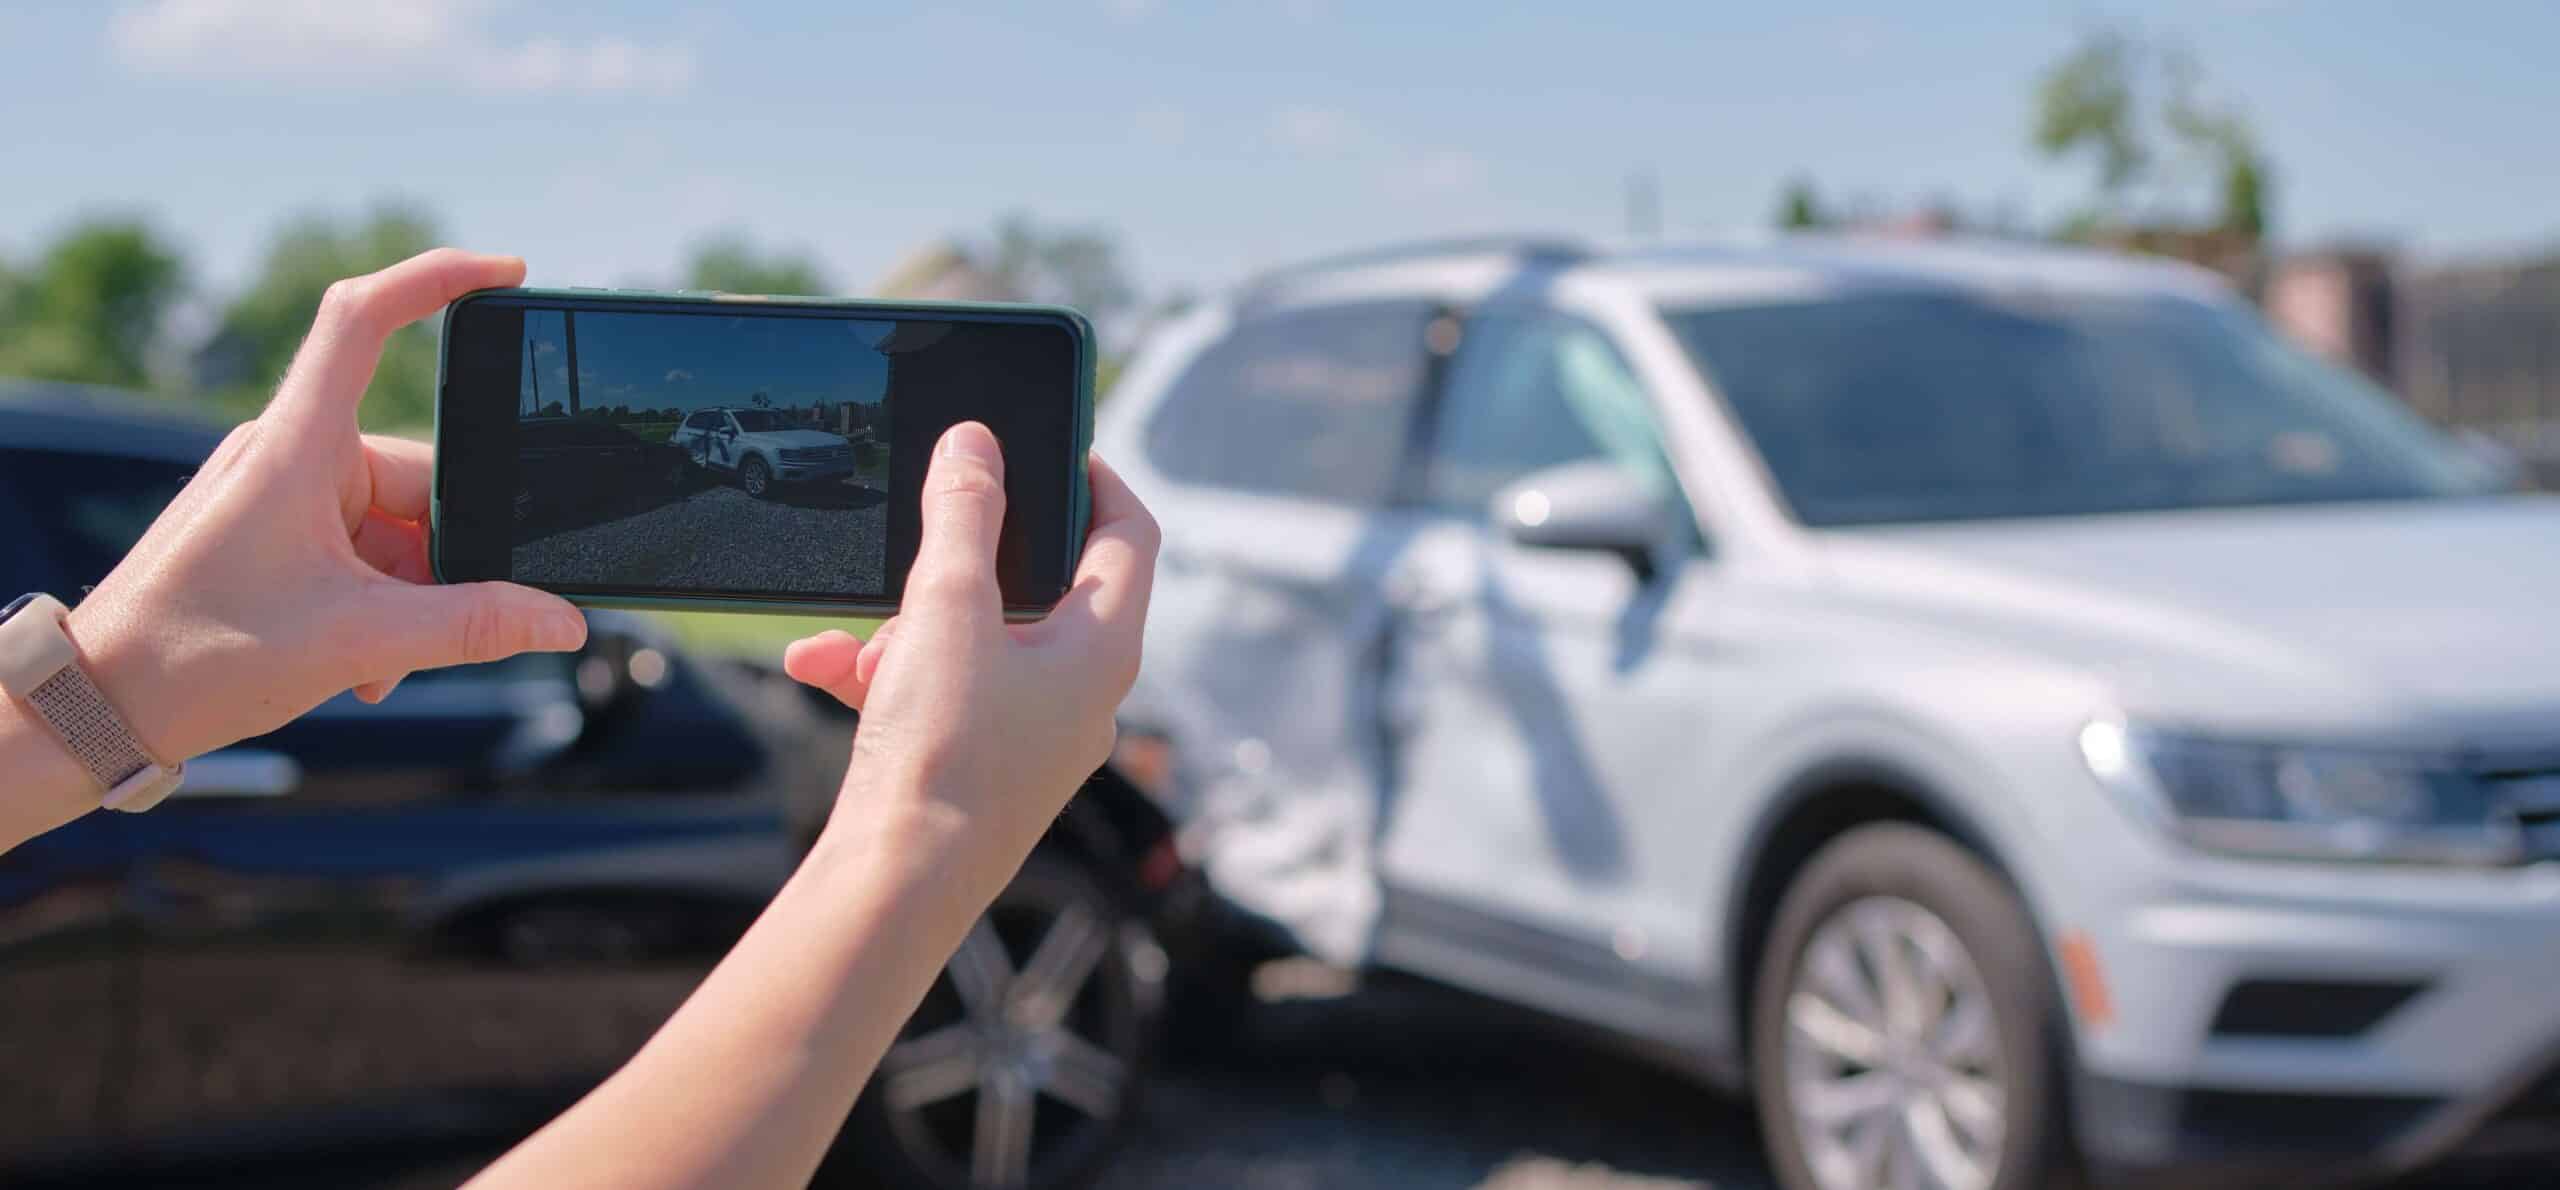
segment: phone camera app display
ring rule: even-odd
[[[886,588],[891,429],[889,396],[900,334],[939,334],[943,325],[897,321],[531,309],[524,313],[517,405],[512,572],[522,582],[764,592],[883,592]]]

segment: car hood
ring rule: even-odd
[[[2464,735],[2529,733],[2560,738],[2560,499],[2535,496],[2435,502],[2209,511],[1830,532],[1819,547],[1828,584],[1845,597],[1962,633],[1978,644],[2081,665],[2113,684],[2132,709],[2204,718],[2289,719],[2307,728],[2395,724],[2434,734],[2449,724]]]
[[[848,440],[837,434],[815,430],[794,429],[790,430],[756,432],[748,435],[757,441],[785,448],[808,448],[846,445]]]

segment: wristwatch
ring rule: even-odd
[[[81,664],[64,626],[68,611],[60,601],[39,592],[20,596],[0,611],[0,690],[28,704],[61,739],[103,790],[103,807],[135,813],[152,808],[182,783],[186,767],[164,765],[139,741]]]

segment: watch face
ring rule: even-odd
[[[0,622],[5,622],[40,597],[41,592],[30,592],[17,597],[0,610]]]

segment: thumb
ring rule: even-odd
[[[388,647],[397,672],[494,661],[529,651],[570,651],[582,646],[587,630],[583,614],[559,596],[507,582],[481,582],[449,585],[391,585],[401,603],[394,623],[383,626],[382,640]]]
[[[907,599],[919,596],[936,603],[953,600],[981,603],[990,611],[1000,610],[994,561],[1005,509],[1004,465],[999,444],[986,426],[970,420],[953,426],[942,436],[925,479],[920,503],[921,531],[917,555],[909,575]]]

